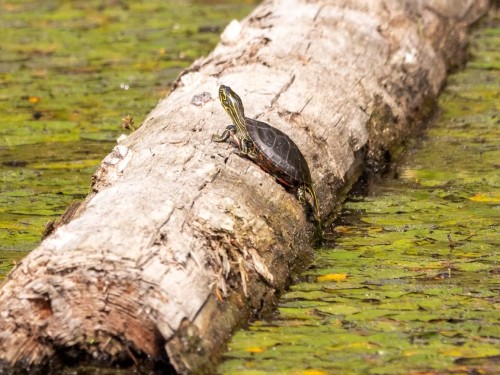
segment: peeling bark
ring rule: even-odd
[[[105,363],[140,364],[142,359],[170,362],[179,373],[209,373],[231,332],[252,318],[272,308],[277,295],[288,284],[290,275],[304,267],[312,255],[311,238],[313,230],[296,198],[250,161],[235,155],[231,146],[210,142],[212,133],[219,133],[230,122],[216,97],[219,84],[230,85],[243,99],[246,115],[269,123],[290,135],[308,159],[324,219],[333,213],[352,184],[367,165],[377,169],[432,109],[449,68],[464,61],[467,26],[487,10],[488,0],[447,0],[326,1],[280,0],[266,1],[241,23],[232,22],[221,36],[221,42],[208,57],[195,62],[176,82],[174,91],[151,112],[141,127],[107,156],[94,176],[92,193],[51,234],[10,273],[0,290],[0,373],[40,369],[51,361],[74,356]]]

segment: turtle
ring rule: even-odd
[[[222,134],[214,134],[211,139],[215,142],[224,142],[230,139],[235,143],[238,149],[237,154],[250,159],[266,172],[273,176],[279,183],[292,190],[303,205],[307,207],[306,191],[312,198],[315,220],[320,221],[318,200],[312,182],[311,174],[306,160],[298,147],[289,136],[280,130],[264,122],[245,117],[243,104],[241,99],[229,86],[221,85],[219,89],[219,101],[234,123],[226,127]]]

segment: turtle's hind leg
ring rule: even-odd
[[[317,221],[316,220],[313,207],[311,206],[307,200],[306,195],[306,191],[304,187],[305,186],[299,186],[296,191],[296,196],[299,201],[303,206],[305,208],[308,219],[312,221]]]
[[[316,224],[320,229],[322,225],[319,211],[318,201],[315,192],[313,188],[308,186],[298,186],[296,194],[298,199],[301,204],[306,208],[307,212],[308,219],[316,223]],[[312,205],[307,201],[306,194],[306,190],[311,195],[313,203]]]
[[[315,214],[318,220],[320,220],[320,214],[318,200],[315,191],[313,187],[308,185],[305,188],[312,198]]]

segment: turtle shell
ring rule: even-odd
[[[286,185],[295,187],[302,184],[312,186],[312,181],[308,165],[304,157],[296,144],[292,141],[288,135],[266,123],[252,119],[245,118],[247,131],[254,145],[258,160],[257,163],[279,180]]]

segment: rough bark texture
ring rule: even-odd
[[[210,142],[212,133],[221,132],[230,121],[216,98],[219,84],[230,85],[243,99],[247,115],[281,128],[294,139],[308,160],[324,217],[334,212],[342,196],[367,164],[377,169],[399,146],[414,125],[429,112],[446,78],[447,68],[463,61],[467,26],[487,10],[487,0],[388,0],[384,1],[348,0],[326,1],[278,0],[264,2],[243,23],[231,22],[213,53],[196,63],[177,80],[175,90],[152,111],[140,129],[113,150],[95,174],[92,194],[72,212],[72,219],[49,236],[10,273],[0,292],[0,358],[4,372],[46,365],[51,358],[67,359],[82,353],[95,360],[133,363],[142,358],[169,360],[178,372],[208,372],[231,332],[252,316],[272,307],[276,294],[285,287],[292,272],[303,267],[312,252],[310,242],[313,230],[296,198],[250,161],[237,156],[230,145]]]

